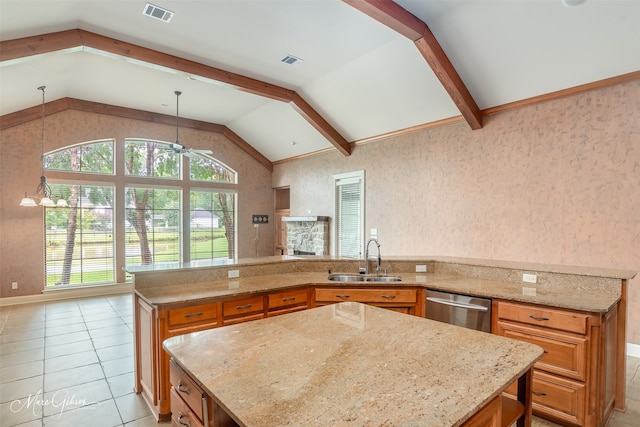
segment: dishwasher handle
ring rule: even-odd
[[[488,311],[488,307],[478,305],[452,301],[439,298],[431,297],[426,297],[427,301],[429,301],[440,304],[446,305],[478,311],[482,311],[486,312]]]

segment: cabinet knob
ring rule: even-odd
[[[184,388],[181,382],[180,380],[177,386],[178,391],[179,391],[183,393],[188,395],[190,394],[190,390],[188,388]]]
[[[178,420],[178,423],[187,427],[190,427],[190,424],[191,423],[182,421],[183,416],[182,412],[179,412],[177,422]]]

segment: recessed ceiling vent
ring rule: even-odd
[[[281,62],[291,65],[302,63],[304,61],[300,58],[298,58],[292,55],[286,55],[285,57],[281,59]]]
[[[154,5],[147,3],[143,11],[143,14],[162,21],[164,22],[168,22],[173,18],[174,13],[170,11]]]

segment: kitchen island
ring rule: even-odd
[[[229,418],[243,426],[369,425],[454,426],[464,425],[487,406],[493,407],[495,425],[503,424],[502,413],[516,413],[529,426],[531,416],[530,383],[532,366],[543,356],[543,350],[536,345],[457,327],[358,303],[346,302],[244,323],[172,337],[164,341],[164,348],[178,367],[201,388],[211,404],[210,421],[202,420],[205,425],[217,425],[212,420]],[[522,389],[521,404],[500,394],[518,378]],[[181,385],[174,384],[175,399],[179,398]],[[183,417],[187,411],[181,412],[174,417]]]

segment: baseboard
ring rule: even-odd
[[[627,343],[626,346],[626,352],[627,356],[635,357],[636,358],[640,358],[640,344]]]
[[[41,294],[21,296],[0,298],[0,307],[23,304],[48,302],[53,301],[70,299],[113,295],[131,293],[133,292],[133,283],[125,283],[123,284],[115,284],[95,286],[90,286],[79,288],[61,288],[44,290]]]

